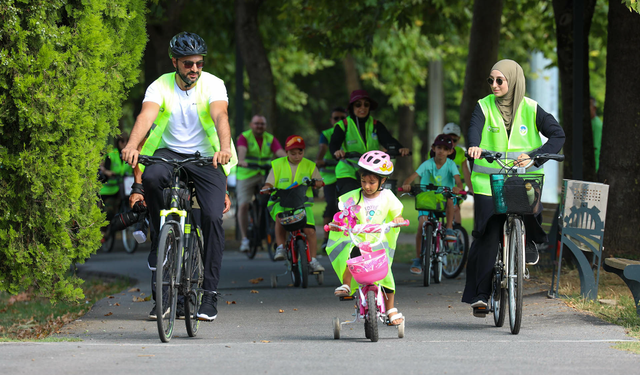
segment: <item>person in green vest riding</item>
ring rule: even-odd
[[[217,317],[217,290],[225,241],[222,223],[223,213],[229,210],[230,202],[226,189],[227,175],[237,163],[237,156],[232,142],[227,110],[228,104],[227,92],[223,80],[202,70],[207,52],[207,45],[201,37],[194,33],[182,32],[173,37],[169,44],[169,53],[175,72],[164,74],[147,88],[141,111],[136,120],[129,141],[122,153],[124,161],[136,168],[139,154],[183,160],[199,151],[202,156],[213,157],[212,165],[201,167],[191,164],[184,166],[194,184],[201,211],[201,224],[204,240],[204,273],[202,305],[197,313],[197,319],[211,321]],[[170,176],[172,169],[171,165],[159,163],[146,167],[142,175],[136,173],[130,201],[131,207],[138,201],[144,201],[148,207],[152,244],[148,262],[149,268],[155,273],[160,218],[159,211],[164,208],[163,189],[171,185]],[[149,319],[157,319],[155,305],[149,315]],[[184,315],[183,306],[178,305],[176,316]],[[153,297],[155,302],[155,289],[152,282]]]
[[[346,153],[355,152],[361,154],[371,151],[376,151],[393,147],[399,151],[401,156],[409,155],[410,150],[404,147],[392,136],[383,123],[373,118],[370,113],[378,107],[378,103],[370,97],[366,90],[354,90],[350,96],[348,109],[349,113],[348,117],[340,122],[334,128],[329,147],[331,153],[336,159],[340,160],[335,170],[337,180],[336,184],[338,196],[345,194],[350,191],[360,188],[360,182],[357,172],[357,161],[352,161],[344,158]]]
[[[121,160],[120,152],[124,147],[128,139],[128,134],[124,131],[117,139],[117,147],[112,147],[101,164],[99,173],[107,180],[100,189],[100,194],[105,207],[105,211],[107,214],[107,221],[110,221],[116,212],[120,203],[118,201],[120,189],[121,179],[125,174],[132,175],[133,173],[132,168]]]
[[[474,316],[481,317],[486,316],[488,300],[491,290],[491,276],[502,235],[503,224],[507,215],[494,215],[494,208],[489,179],[489,175],[500,171],[501,167],[478,158],[482,151],[501,152],[507,156],[507,160],[528,162],[530,157],[542,153],[558,153],[565,142],[565,134],[554,117],[545,111],[533,100],[524,96],[526,82],[521,66],[513,60],[501,60],[494,65],[487,80],[493,93],[479,101],[472,115],[468,134],[469,156],[475,159],[471,174],[471,182],[473,187],[475,219],[473,235],[474,239],[470,249],[466,272],[467,276],[462,302],[470,303],[474,311]],[[547,242],[547,235],[541,227],[541,211],[535,215],[524,215],[524,222],[526,230],[525,257],[526,264],[535,264],[538,260],[537,243]],[[534,165],[527,172],[543,173],[542,166]],[[549,140],[543,146],[540,133]]]
[[[270,165],[274,155],[278,157],[285,157],[286,154],[279,142],[274,136],[266,131],[267,121],[265,117],[260,115],[254,115],[251,121],[249,130],[245,131],[239,136],[237,141],[238,163],[236,176],[237,180],[236,190],[238,205],[238,220],[242,237],[240,251],[245,252],[249,250],[250,242],[247,237],[248,219],[248,213],[250,204],[254,195],[254,191],[256,187],[261,188],[264,182],[265,170],[248,167],[248,163],[258,164],[260,166]]]
[[[322,185],[321,176],[314,162],[304,158],[305,143],[302,137],[297,135],[288,136],[285,144],[286,156],[272,161],[272,168],[267,178],[263,190],[275,187],[279,189],[285,189],[296,183],[300,184],[310,179],[318,180],[313,187],[318,190]],[[305,208],[307,221],[303,231],[307,237],[311,259],[309,265],[314,272],[325,271],[323,267],[316,258],[317,252],[317,244],[314,215],[312,210],[313,202],[312,186],[307,189]],[[286,231],[276,216],[284,210],[280,204],[270,200],[268,206],[269,211],[276,224],[275,231],[277,248],[274,257],[275,261],[286,259],[287,251],[284,245],[286,238]]]
[[[318,154],[316,160],[316,165],[319,169],[322,177],[325,184],[323,188],[324,196],[326,202],[326,206],[323,215],[323,224],[326,225],[331,221],[338,208],[337,203],[335,165],[327,165],[327,161],[331,161],[335,160],[329,150],[329,144],[336,124],[346,119],[347,115],[346,110],[341,107],[337,107],[332,110],[330,118],[331,128],[322,131],[320,137],[320,144]],[[325,232],[325,237],[321,248],[325,249],[328,239],[328,232]]]

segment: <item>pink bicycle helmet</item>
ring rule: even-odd
[[[394,167],[388,154],[381,151],[368,151],[359,158],[358,165],[361,167],[369,171],[381,176],[388,176],[392,174]]]

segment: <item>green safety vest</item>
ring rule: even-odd
[[[337,166],[325,166],[319,170],[325,184],[326,185],[334,184],[337,180],[335,171]],[[335,128],[333,126],[332,128],[322,131],[322,133],[330,144],[330,140]],[[325,160],[335,160],[334,156],[331,153],[328,149],[323,158]]]
[[[511,133],[508,137],[502,116],[495,103],[495,95],[492,94],[480,100],[478,100],[485,117],[485,123],[482,130],[480,148],[492,152],[499,152],[506,156],[505,162],[515,160],[523,153],[529,153],[536,150],[543,145],[536,124],[537,101],[524,97],[518,108],[512,123]],[[500,173],[501,167],[495,162],[490,164],[484,159],[475,159],[471,179],[474,193],[491,196],[491,191],[489,174]],[[539,174],[544,173],[543,168],[532,166],[526,173],[534,172]]]
[[[160,108],[159,114],[151,128],[149,136],[143,146],[141,154],[152,156],[159,146],[162,140],[162,136],[167,126],[173,105],[177,99],[175,91],[175,72],[162,75],[158,80],[161,84],[160,87],[163,99],[163,103]],[[214,152],[221,151],[220,142],[215,125],[210,113],[209,94],[212,82],[212,77],[209,73],[203,72],[195,87],[194,93],[197,97],[196,104],[199,118],[207,137],[213,148]],[[232,156],[228,164],[221,166],[228,177],[231,169],[237,164],[237,156],[234,143],[230,142]],[[141,170],[144,170],[144,166],[140,165]]]
[[[126,174],[133,174],[130,166],[122,161],[120,157],[120,153],[117,148],[113,148],[107,155],[110,160],[110,170],[117,176],[122,176]],[[101,186],[100,195],[116,195],[119,191],[119,187],[120,183],[118,178],[114,176]]]
[[[274,178],[274,187],[281,189],[286,189],[295,182],[302,184],[305,178],[312,179],[313,171],[316,167],[315,163],[305,158],[297,165],[295,177],[291,173],[291,167],[287,157],[282,157],[271,161]],[[307,220],[307,224],[311,225],[315,225],[314,215],[312,210],[313,202],[313,198],[312,187],[308,187],[306,194],[307,200],[305,203],[305,207]],[[268,209],[273,219],[276,220],[277,214],[284,211],[280,203],[270,200],[268,204]]]
[[[357,126],[350,116],[338,124],[345,133],[345,139],[343,143],[342,148],[345,153],[352,152],[357,152],[363,154],[368,151],[379,150],[380,146],[377,134],[374,131],[374,126],[376,122],[370,115],[365,125],[366,147]],[[357,163],[354,164],[344,159],[339,161],[335,171],[337,178],[351,178],[356,179]]]
[[[272,134],[265,132],[263,136],[262,148],[258,148],[258,143],[252,131],[253,130],[247,130],[241,134],[246,138],[248,147],[246,152],[245,161],[249,163],[255,163],[261,166],[268,165],[272,159],[273,153],[271,150],[271,145],[273,142],[274,137]],[[237,179],[244,180],[259,174],[265,175],[265,170],[259,170],[238,166],[237,169]]]
[[[341,282],[343,282],[343,274],[347,267],[346,262],[349,258],[350,251],[354,245],[349,236],[345,236],[342,232],[338,232],[330,231],[326,250],[335,271]],[[389,260],[389,272],[385,278],[378,283],[391,290],[395,290],[395,280],[391,268],[399,235],[400,228],[393,228],[388,233],[384,234],[384,238],[380,244],[373,248],[374,251],[382,248],[386,249]],[[362,189],[358,188],[339,197],[339,202],[346,203],[351,200],[361,206],[360,210],[356,215],[358,224],[366,223],[366,212],[360,194]],[[388,212],[385,222],[391,222],[394,218],[389,215],[390,211],[390,206],[389,202],[385,202],[377,208],[379,212]],[[358,286],[354,279],[350,286],[353,293]],[[362,234],[359,236],[375,236]]]

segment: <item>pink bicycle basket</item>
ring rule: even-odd
[[[372,252],[363,254],[363,255],[347,260],[348,267],[353,277],[359,284],[364,285],[372,284],[381,280],[387,276],[389,267],[388,264],[388,258],[384,249],[383,249]]]

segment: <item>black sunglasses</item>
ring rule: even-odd
[[[185,60],[181,62],[183,63],[183,64],[186,69],[190,69],[193,67],[194,63],[198,69],[200,69],[202,68],[204,64],[204,60],[202,60],[195,62],[189,60]]]
[[[365,101],[363,105],[362,102],[357,102],[353,105],[357,108],[359,108],[364,105],[365,108],[369,108],[370,107],[370,103],[367,101]]]
[[[499,87],[500,86],[504,83],[504,80],[501,78],[496,78],[495,81]],[[488,84],[491,86],[493,85],[494,81],[494,79],[490,77],[490,78],[487,79]]]
[[[346,116],[335,116],[331,118],[335,121],[338,121],[346,119]]]

